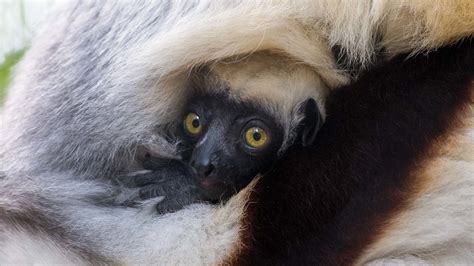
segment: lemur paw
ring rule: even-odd
[[[138,203],[152,198],[163,197],[163,199],[156,205],[156,209],[159,214],[175,211],[181,209],[185,206],[200,201],[198,189],[193,177],[194,173],[188,165],[180,161],[154,158],[148,158],[143,163],[145,170],[136,171],[120,177],[116,179],[117,183],[123,188],[120,197],[119,204],[127,206],[134,206]]]

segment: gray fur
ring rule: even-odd
[[[133,262],[166,261],[172,257],[176,263],[176,254],[181,250],[188,252],[190,257],[199,262],[214,262],[227,253],[238,233],[237,220],[233,215],[228,215],[232,226],[226,222],[221,223],[227,233],[209,233],[208,225],[213,225],[214,215],[209,206],[191,207],[174,216],[154,217],[154,207],[162,198],[156,198],[141,202],[136,207],[124,207],[116,204],[127,200],[115,197],[124,190],[112,182],[113,177],[142,169],[135,161],[136,154],[145,149],[155,155],[167,158],[176,158],[175,145],[164,138],[162,133],[176,116],[190,91],[187,75],[198,62],[191,59],[189,64],[171,68],[165,59],[156,64],[148,65],[142,53],[171,33],[175,26],[220,14],[218,10],[233,9],[245,13],[249,7],[235,3],[214,5],[210,2],[139,1],[131,5],[122,1],[77,2],[57,9],[44,24],[19,67],[1,114],[2,124],[2,136],[0,140],[1,169],[5,174],[0,183],[0,262],[11,263],[37,249],[39,254],[55,253],[47,263],[81,260],[104,262],[110,261]],[[198,243],[209,237],[219,248],[203,257]],[[256,47],[251,45],[243,50],[224,51],[223,57],[240,54]],[[193,241],[182,240],[183,228],[191,229]],[[157,51],[172,59],[173,52],[166,49]],[[24,237],[31,246],[18,244]],[[50,233],[51,228],[57,228],[61,233]],[[177,76],[172,82],[166,79],[170,76]],[[134,190],[125,191],[133,196]],[[172,248],[180,243],[180,249]],[[224,42],[222,47],[230,49]],[[240,17],[239,12],[232,16]]]
[[[141,115],[145,110],[131,99],[129,94],[143,85],[136,81],[130,81],[124,84],[116,81],[111,73],[121,72],[125,73],[126,69],[119,69],[127,64],[128,54],[133,53],[137,44],[142,43],[160,30],[163,20],[169,12],[171,3],[164,3],[160,5],[143,3],[141,9],[131,9],[121,2],[104,2],[89,4],[79,4],[75,7],[61,13],[60,20],[46,26],[38,35],[54,35],[47,38],[39,38],[28,53],[19,71],[28,76],[19,75],[4,110],[5,118],[21,123],[19,130],[15,130],[7,138],[8,150],[16,152],[13,160],[28,165],[31,171],[42,169],[53,169],[58,171],[71,170],[94,177],[99,175],[105,177],[123,169],[128,163],[138,145],[145,145],[150,142],[165,143],[154,139],[153,128],[159,119],[155,118],[151,121],[147,121]],[[18,142],[27,147],[20,154],[13,146],[19,146]],[[19,112],[14,118],[10,115],[14,110]],[[29,157],[35,160],[25,162]],[[54,34],[50,29],[54,24]],[[20,107],[17,102],[24,102]],[[57,15],[51,18],[57,20]],[[162,13],[158,16],[150,15]]]
[[[39,32],[19,69],[2,112],[1,167],[7,177],[0,182],[0,210],[11,217],[22,216],[34,219],[32,210],[48,215],[45,228],[58,228],[68,233],[52,236],[55,243],[91,260],[91,254],[96,254],[99,262],[103,256],[117,257],[118,250],[125,250],[117,240],[124,237],[125,232],[133,232],[133,225],[138,226],[151,219],[150,215],[139,216],[145,208],[135,209],[105,207],[106,200],[116,194],[116,188],[109,183],[108,178],[116,174],[130,171],[137,167],[133,163],[134,154],[139,146],[145,146],[164,156],[174,157],[174,146],[163,139],[156,132],[160,122],[159,114],[149,112],[133,96],[151,88],[144,80],[117,79],[116,72],[126,75],[131,54],[140,52],[140,45],[161,31],[175,4],[171,1],[156,2],[144,1],[131,6],[122,1],[112,2],[99,1],[86,3],[78,3],[66,8],[60,7]],[[8,224],[19,226],[21,222],[2,217],[0,221],[0,235],[4,235],[1,230],[10,230]],[[179,6],[182,16],[195,5],[191,3]],[[7,258],[8,256],[0,251],[0,257]],[[117,234],[109,232],[114,226]],[[109,238],[114,235],[118,236],[116,240]],[[122,221],[123,227],[116,225]]]
[[[153,207],[161,198],[141,202],[138,207],[130,208],[115,205],[113,200],[118,188],[109,180],[115,175],[141,170],[134,158],[144,149],[163,157],[176,158],[175,145],[165,140],[162,133],[176,116],[190,92],[189,74],[194,67],[228,58],[239,61],[253,53],[268,50],[290,57],[294,64],[309,67],[303,76],[312,78],[311,86],[283,86],[277,94],[272,86],[260,95],[270,95],[269,102],[278,102],[283,110],[309,95],[316,95],[319,105],[323,106],[325,90],[348,82],[348,73],[338,69],[331,51],[331,46],[340,46],[351,62],[358,61],[366,67],[374,57],[373,36],[380,34],[380,47],[390,56],[403,52],[415,52],[433,49],[472,33],[471,1],[446,2],[412,1],[407,2],[387,1],[274,1],[177,1],[82,1],[58,8],[47,20],[33,41],[31,48],[18,68],[0,118],[0,264],[37,263],[49,264],[119,262],[127,264],[215,264],[231,253],[238,239],[239,225],[246,193],[240,193],[224,206],[212,208],[208,205],[193,205],[171,215],[155,216]],[[246,84],[240,79],[224,75],[231,84]],[[382,256],[405,245],[401,244],[373,257]],[[298,117],[290,117],[287,123],[296,124]],[[290,85],[302,80],[297,77]]]

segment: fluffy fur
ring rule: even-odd
[[[103,201],[113,195],[115,188],[109,184],[109,178],[121,173],[139,169],[134,159],[142,146],[164,157],[175,157],[174,146],[161,137],[160,133],[176,116],[190,91],[192,69],[203,65],[216,66],[225,77],[225,64],[222,69],[219,62],[246,60],[246,55],[268,50],[301,65],[315,91],[305,91],[310,95],[348,83],[352,73],[348,70],[368,68],[377,58],[388,58],[400,53],[427,51],[468,36],[474,27],[472,1],[439,1],[435,3],[424,1],[278,1],[274,2],[234,1],[146,1],[129,4],[122,2],[81,2],[58,8],[37,34],[30,49],[19,67],[1,114],[0,171],[4,173],[0,181],[0,263],[15,263],[17,258],[37,260],[27,254],[50,254],[51,262],[77,261],[174,264],[179,263],[209,264],[221,261],[230,251],[238,239],[239,223],[245,201],[245,191],[223,207],[215,208],[205,205],[195,205],[176,213],[158,217],[149,214],[154,202],[144,202],[141,208],[125,208],[108,205]],[[302,85],[298,79],[289,79],[288,92]],[[282,102],[271,94],[266,94],[268,102]],[[223,78],[232,83],[240,84],[237,78]],[[19,244],[28,241],[28,249]],[[336,47],[338,51],[335,58],[332,52]],[[263,76],[274,82],[273,76]]]

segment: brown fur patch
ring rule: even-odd
[[[277,166],[257,183],[250,197],[243,225],[241,249],[229,259],[228,263],[241,264],[353,264],[368,246],[383,235],[388,221],[410,205],[411,201],[425,184],[417,173],[438,150],[436,143],[443,143],[449,133],[460,125],[460,118],[471,99],[471,84],[474,73],[474,45],[468,39],[461,44],[443,48],[429,54],[408,58],[401,56],[366,73],[356,82],[335,92],[328,103],[328,118],[314,147],[292,149]]]
[[[468,100],[453,117],[453,124],[450,130],[434,140],[422,162],[417,163],[416,167],[410,176],[413,192],[405,201],[405,207],[400,209],[389,217],[385,223],[380,229],[379,237],[364,251],[362,256],[357,260],[357,264],[363,264],[391,252],[408,249],[415,254],[421,250],[428,254],[427,259],[437,258],[437,262],[440,258],[433,255],[440,252],[439,248],[434,250],[421,245],[413,247],[410,241],[425,242],[427,246],[435,244],[444,246],[443,251],[452,249],[459,253],[465,246],[454,243],[449,244],[451,239],[445,239],[446,243],[433,243],[430,238],[444,229],[449,233],[450,229],[472,231],[472,225],[469,230],[464,224],[463,218],[454,210],[471,203],[462,199],[468,197],[465,191],[473,188],[466,176],[474,177],[474,168],[470,167],[474,161],[474,144],[468,132],[474,130],[474,107],[473,102]],[[446,199],[446,193],[453,194],[455,201]],[[439,224],[434,226],[440,220],[448,228],[440,228]],[[474,85],[471,81],[470,96],[474,95]],[[426,234],[420,235],[420,231],[426,231]],[[435,199],[443,197],[443,202]],[[464,238],[469,239],[468,233]],[[425,223],[431,225],[426,228]]]

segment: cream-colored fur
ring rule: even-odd
[[[227,60],[223,60],[211,65],[211,76],[219,82],[224,83],[220,88],[233,88],[228,93],[238,101],[247,101],[252,102],[257,100],[261,108],[266,109],[268,113],[273,114],[283,127],[285,132],[284,142],[279,151],[285,151],[288,145],[292,144],[294,130],[302,118],[302,114],[298,114],[298,107],[306,100],[310,98],[314,99],[317,103],[320,109],[323,119],[325,118],[325,99],[328,93],[328,89],[322,80],[319,74],[310,67],[292,59],[277,54],[261,53],[256,53],[242,58],[232,58]],[[204,84],[201,86],[214,89],[220,87],[210,84]]]
[[[244,1],[240,4],[232,5],[223,5],[218,1],[201,4],[210,8],[189,13],[185,19],[170,22],[169,30],[142,45],[141,53],[129,57],[133,59],[124,68],[137,70],[119,78],[146,80],[161,83],[164,89],[155,92],[157,96],[138,99],[160,108],[156,112],[172,109],[176,101],[166,100],[157,105],[156,99],[176,99],[176,92],[189,84],[183,82],[189,69],[195,66],[236,56],[244,59],[247,54],[269,49],[287,55],[295,61],[309,66],[319,75],[327,87],[334,88],[348,82],[349,74],[346,70],[337,68],[330,47],[339,46],[347,53],[349,61],[368,68],[379,50],[383,51],[383,57],[389,58],[398,54],[409,52],[414,53],[428,51],[449,43],[453,43],[474,33],[474,3],[470,1],[439,1],[433,3],[426,1],[393,1],[320,0],[316,1],[284,1],[266,2]],[[158,73],[155,77],[143,76],[143,73]],[[235,30],[237,24],[240,30]]]

